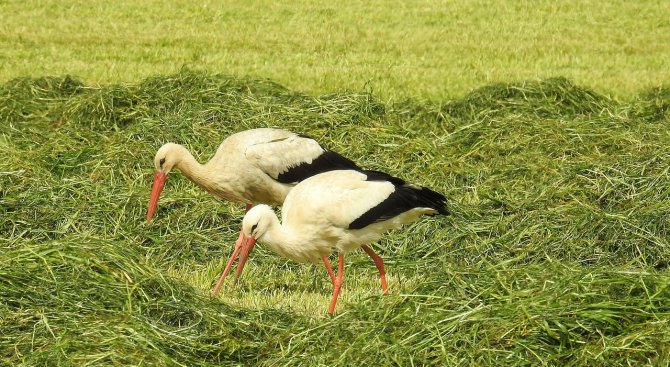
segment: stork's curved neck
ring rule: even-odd
[[[289,228],[281,224],[275,213],[269,214],[270,224],[267,230],[259,240],[260,241],[267,244],[275,252],[285,257],[296,260],[300,260],[295,258],[296,252],[296,246],[301,243],[301,239],[296,236]]]
[[[210,186],[209,182],[210,178],[206,166],[199,163],[185,147],[179,145],[179,156],[178,163],[174,166],[190,180],[200,186],[206,189]]]

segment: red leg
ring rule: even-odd
[[[322,259],[326,268],[331,279],[332,284],[335,284],[335,276],[331,267],[328,260],[327,256],[323,256]]]
[[[343,266],[344,254],[340,252],[338,262],[338,273],[335,279],[334,284],[334,290],[330,305],[328,312],[329,314],[333,314],[335,309],[337,299],[339,295],[344,276],[343,271]]]
[[[241,230],[235,245],[234,250],[221,275],[215,287],[211,293],[211,297],[215,297],[219,292],[226,277],[229,272],[233,262],[238,256],[243,249],[243,245],[247,242],[247,238],[246,238]],[[252,204],[247,203],[245,209],[245,213],[251,210]],[[238,269],[236,273],[236,281],[241,271],[238,264]],[[249,251],[246,251],[246,256],[250,252],[250,248]],[[251,247],[253,249],[253,243]],[[242,263],[242,268],[244,265]]]
[[[383,262],[382,258],[375,253],[369,246],[363,244],[362,249],[371,257],[379,271],[383,293],[388,294],[386,278],[385,277],[385,271]]]

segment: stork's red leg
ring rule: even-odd
[[[331,267],[328,260],[327,256],[322,256],[322,259],[326,268],[331,279],[332,284],[335,284],[335,276]]]
[[[384,294],[388,294],[386,278],[385,277],[385,271],[383,262],[382,258],[375,253],[369,246],[363,244],[362,249],[371,257],[379,271],[382,288]]]
[[[334,284],[334,290],[329,309],[328,313],[333,314],[335,309],[337,298],[338,298],[343,281],[344,274],[343,273],[343,264],[344,254],[340,252],[338,260],[338,273],[335,279]]]

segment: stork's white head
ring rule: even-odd
[[[154,177],[147,215],[147,222],[152,218],[168,174],[172,168],[179,164],[182,160],[185,154],[189,152],[181,145],[173,143],[167,143],[160,148],[156,154],[154,159],[154,163],[156,170]]]
[[[154,161],[154,165],[156,169],[156,172],[161,172],[166,175],[171,171],[171,169],[180,163],[182,159],[185,148],[179,144],[171,143],[166,143],[158,150],[155,156]]]
[[[269,205],[261,204],[250,209],[244,217],[242,225],[242,230],[245,236],[254,238],[256,240],[261,240],[263,235],[267,232],[273,220],[276,215]]]

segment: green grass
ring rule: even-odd
[[[473,88],[494,83],[565,76],[577,83],[626,100],[649,87],[670,83],[670,5],[665,1],[508,1],[496,2],[468,1],[446,2],[434,0],[415,2],[364,1],[338,6],[329,1],[302,1],[283,4],[273,1],[180,2],[94,1],[28,1],[0,1],[0,81],[4,82],[19,76],[74,75],[93,84],[136,82],[156,74],[172,74],[183,66],[219,73],[268,77],[294,90],[319,94],[370,87],[383,99],[426,98],[437,100],[460,97]]]
[[[670,359],[670,274],[668,270],[670,216],[670,86],[670,7],[663,1],[621,2],[420,2],[391,4],[377,0],[333,7],[332,2],[304,1],[287,5],[269,1],[188,3],[3,1],[0,10],[0,365],[363,365],[545,365],[568,366],[666,365]],[[332,291],[323,267],[298,264],[281,259],[261,245],[256,248],[237,287],[228,283],[215,301],[208,294],[232,248],[243,215],[241,205],[216,201],[177,173],[169,179],[154,222],[144,223],[156,148],[169,140],[187,145],[200,161],[207,160],[227,134],[265,125],[309,134],[368,168],[383,170],[447,194],[453,215],[445,218],[426,218],[374,244],[386,261],[391,295],[381,297],[376,268],[364,253],[347,254],[345,284],[335,317],[324,314]]]
[[[11,365],[426,365],[549,365],[572,366],[665,365],[670,359],[670,287],[668,232],[670,228],[670,134],[670,88],[659,86],[619,101],[563,78],[524,82],[489,84],[454,99],[408,99],[390,103],[367,91],[307,95],[265,79],[245,78],[183,69],[174,74],[153,76],[137,83],[94,86],[72,77],[17,78],[0,85],[0,346],[0,363]],[[242,206],[214,200],[176,172],[169,179],[154,222],[144,223],[151,181],[153,154],[162,143],[172,141],[186,144],[202,162],[210,157],[223,138],[236,131],[263,126],[282,127],[311,135],[368,168],[381,169],[447,194],[453,215],[442,218],[426,218],[401,231],[392,232],[375,246],[387,262],[391,295],[381,296],[375,266],[363,253],[349,254],[343,293],[335,317],[324,314],[332,290],[322,267],[285,262],[260,244],[254,252],[238,287],[227,284],[217,300],[209,300],[209,292],[238,235]]]

